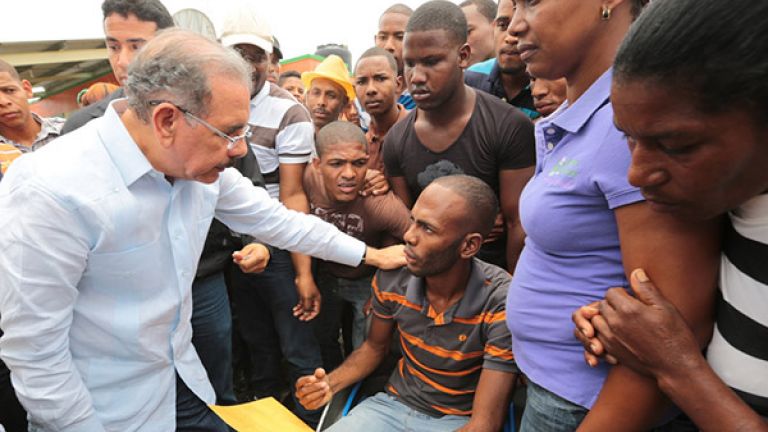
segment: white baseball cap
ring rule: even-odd
[[[245,3],[241,3],[228,12],[223,24],[220,39],[221,44],[226,47],[231,47],[240,44],[248,44],[257,46],[269,53],[273,53],[272,32],[269,23],[256,13],[255,8]]]

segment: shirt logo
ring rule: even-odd
[[[572,187],[575,183],[575,179],[579,173],[579,169],[580,161],[566,157],[562,157],[549,171],[546,178],[546,182],[551,185],[566,188]]]

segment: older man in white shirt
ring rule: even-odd
[[[237,54],[192,33],[172,29],[151,40],[133,62],[126,87],[127,100],[114,101],[104,116],[15,163],[0,184],[0,305],[4,335],[0,342],[0,354],[11,370],[14,386],[29,415],[32,430],[57,431],[168,431],[177,429],[175,398],[187,398],[198,407],[199,430],[223,430],[213,422],[205,403],[214,403],[215,395],[191,343],[191,286],[208,227],[214,216],[233,229],[274,245],[350,265],[362,262],[389,268],[404,263],[401,249],[375,250],[313,217],[290,211],[228,166],[245,152],[250,89],[249,69]]]

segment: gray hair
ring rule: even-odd
[[[205,117],[212,94],[209,82],[211,76],[224,76],[239,80],[251,91],[252,87],[250,68],[237,52],[193,32],[186,30],[171,28],[160,32],[138,53],[129,67],[125,90],[129,105],[142,121],[149,121],[150,102],[154,100],[167,100],[197,115]]]

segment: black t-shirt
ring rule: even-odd
[[[437,153],[428,149],[417,136],[414,126],[417,110],[412,111],[406,118],[396,124],[388,131],[383,144],[383,157],[388,176],[393,177],[405,177],[412,200],[416,200],[423,189],[433,180],[442,176],[461,173],[483,179],[499,195],[499,171],[529,167],[535,165],[535,151],[533,125],[526,115],[519,110],[494,97],[478,90],[474,111],[464,130],[454,143],[444,151]]]

